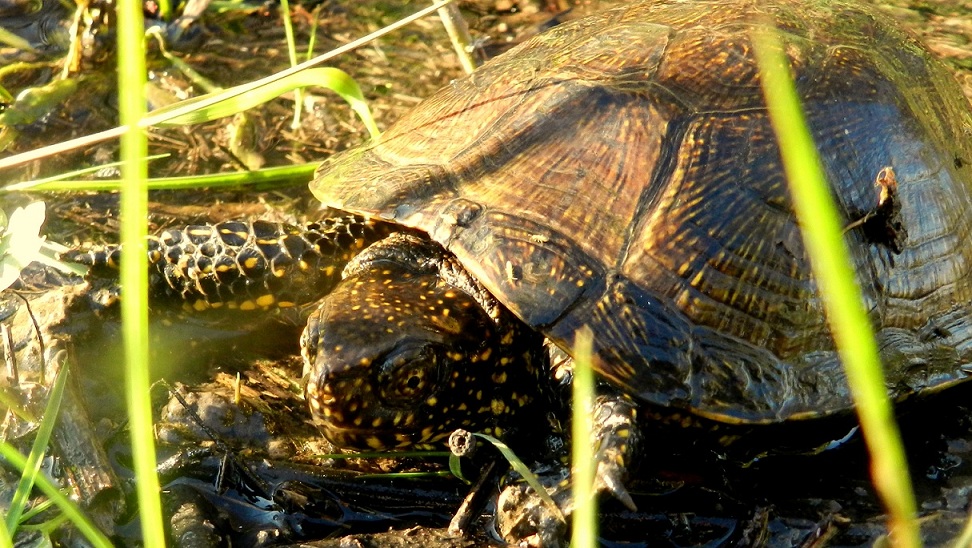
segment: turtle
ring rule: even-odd
[[[853,402],[792,209],[778,145],[764,103],[751,33],[768,25],[779,29],[805,115],[844,225],[846,244],[880,350],[889,396],[897,401],[967,381],[972,357],[972,182],[969,139],[972,111],[952,76],[918,41],[877,10],[833,0],[656,0],[632,3],[560,25],[533,37],[436,93],[371,142],[324,159],[309,188],[317,199],[342,215],[306,228],[236,222],[168,231],[156,239],[149,256],[163,293],[178,294],[192,310],[299,308],[309,317],[302,339],[308,406],[326,438],[343,448],[378,449],[437,445],[456,427],[499,433],[539,402],[531,388],[550,374],[550,347],[571,356],[578,331],[589,330],[593,339],[593,367],[600,381],[595,430],[601,482],[623,500],[626,466],[647,443],[637,425],[646,416],[675,416],[681,422],[767,427],[851,413]],[[111,263],[112,252],[89,258],[89,263]],[[293,277],[303,281],[280,298]]]
[[[881,352],[889,394],[895,401],[967,380],[972,336],[969,149],[970,107],[951,75],[916,40],[876,10],[843,2],[673,1],[635,2],[551,29],[487,63],[469,77],[452,83],[394,124],[376,142],[327,158],[310,187],[325,206],[417,230],[442,246],[479,286],[530,328],[570,354],[578,330],[592,330],[595,373],[638,407],[668,409],[726,424],[778,424],[848,412],[853,404],[791,205],[779,150],[769,119],[752,50],[751,31],[768,24],[779,28],[808,124],[845,225],[850,256]],[[349,269],[342,284],[376,296],[384,263],[371,258],[368,266]],[[311,403],[333,381],[334,367],[313,367],[308,393]],[[330,327],[323,326],[316,361],[326,364],[346,349],[328,340]]]
[[[325,159],[310,188],[324,206],[406,227],[437,243],[464,268],[476,293],[493,297],[521,322],[570,355],[578,332],[588,328],[593,336],[593,368],[603,384],[594,415],[600,480],[629,505],[623,486],[626,466],[649,442],[638,434],[638,416],[671,417],[684,424],[757,426],[786,425],[851,413],[853,402],[793,210],[753,51],[752,32],[770,26],[779,30],[805,116],[845,227],[851,261],[880,350],[889,395],[895,402],[967,381],[972,357],[972,245],[972,182],[969,141],[972,110],[952,76],[917,40],[875,9],[840,1],[639,1],[558,26],[489,61],[466,79],[455,81],[395,123],[377,141]],[[349,356],[340,336],[350,319],[334,299],[312,319],[308,395],[314,414],[337,429],[347,416],[336,410],[356,363],[369,365],[393,348],[379,344]],[[395,253],[353,262],[335,294],[357,290],[363,300],[383,300]]]

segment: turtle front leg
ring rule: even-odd
[[[596,449],[595,456],[597,468],[595,478],[597,493],[605,492],[610,494],[633,512],[638,509],[623,484],[627,478],[627,470],[638,451],[641,435],[636,423],[637,415],[637,406],[628,396],[621,394],[599,395],[594,402],[593,418],[592,443]]]
[[[555,465],[553,469],[537,473],[540,479],[557,505],[556,511],[545,504],[533,490],[521,482],[506,487],[499,496],[497,517],[497,528],[506,541],[520,545],[554,547],[566,545],[567,524],[562,519],[569,517],[575,507],[568,468]],[[611,390],[596,397],[593,412],[593,427],[589,443],[594,451],[596,464],[595,489],[596,494],[607,493],[632,510],[636,510],[635,504],[624,486],[630,465],[638,451],[642,435],[637,425],[637,404],[625,395]]]

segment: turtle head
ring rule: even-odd
[[[437,265],[442,257],[428,257],[410,236],[367,252],[347,268],[344,278],[311,317],[301,342],[305,361],[306,395],[314,418],[326,438],[338,447],[363,450],[440,447],[451,432],[459,428],[499,435],[517,411],[533,402],[537,382],[539,338],[507,312],[498,321],[472,296],[443,279]]]

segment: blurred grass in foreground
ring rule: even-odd
[[[165,532],[161,507],[159,478],[156,472],[156,457],[150,387],[148,316],[148,269],[147,264],[146,219],[148,215],[148,197],[146,185],[148,174],[146,158],[148,145],[146,131],[138,126],[146,114],[145,88],[147,73],[145,55],[142,5],[139,0],[120,0],[117,6],[118,100],[120,123],[126,129],[121,136],[121,178],[125,183],[121,193],[121,241],[126,250],[126,259],[121,263],[120,283],[126,293],[121,305],[126,394],[137,498],[143,546],[150,547],[165,546]]]
[[[916,505],[903,447],[887,392],[877,346],[843,239],[843,228],[814,144],[804,117],[798,96],[778,32],[766,29],[754,32],[753,42],[770,117],[777,137],[794,207],[815,278],[819,286],[828,320],[852,393],[864,438],[870,454],[872,481],[890,516],[888,527],[892,543],[902,547],[915,547],[921,544],[916,519]]]
[[[597,465],[596,446],[592,449],[593,414],[594,410],[595,384],[593,365],[593,332],[586,327],[577,332],[574,344],[574,365],[572,407],[571,451],[574,510],[572,516],[572,533],[571,546],[575,548],[591,548],[597,546],[598,520],[597,490],[595,486]]]

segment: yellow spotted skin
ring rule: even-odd
[[[307,379],[306,396],[315,420],[325,437],[339,447],[367,450],[443,447],[448,436],[458,428],[500,435],[523,417],[525,409],[535,405],[541,376],[547,373],[541,337],[521,323],[475,284],[438,245],[413,237],[396,235],[371,247],[348,266],[345,279],[338,284],[309,321],[302,340]]]
[[[253,311],[300,306],[317,301],[336,284],[346,263],[364,248],[392,232],[392,225],[352,215],[328,218],[302,226],[262,221],[229,221],[211,225],[193,225],[165,231],[149,239],[150,287],[158,302],[176,302],[189,312],[201,313],[208,310],[237,311]],[[121,256],[120,246],[110,246],[86,252],[68,252],[64,259],[92,266],[93,273],[114,275]]]
[[[541,335],[526,327],[471,278],[452,256],[433,241],[395,232],[403,228],[348,214],[299,227],[280,223],[235,221],[167,230],[149,240],[150,283],[155,311],[174,304],[184,314],[248,322],[249,313],[291,307],[310,315],[300,344],[305,359],[306,395],[312,413],[323,434],[339,448],[365,450],[442,447],[448,435],[459,428],[498,435],[514,429],[515,416],[536,403],[547,362]],[[69,252],[63,258],[92,266],[93,276],[115,276],[122,252],[118,245],[85,252]]]

